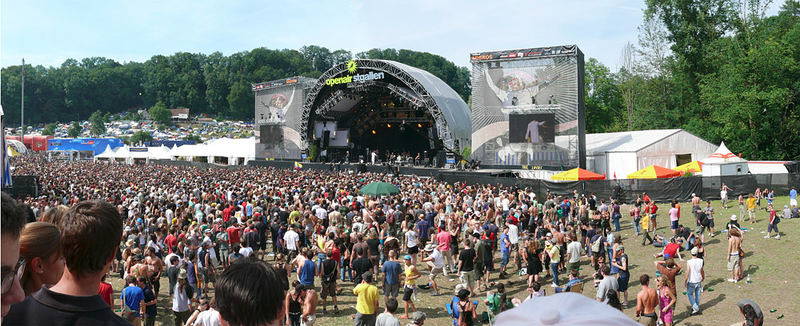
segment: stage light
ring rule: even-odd
[[[422,128],[422,125],[419,123],[417,124],[418,128]]]
[[[391,124],[387,123],[386,127],[387,125],[387,128],[391,128]]]
[[[376,134],[376,131],[373,129],[371,132],[373,135]]]

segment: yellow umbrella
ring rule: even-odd
[[[647,179],[668,178],[681,176],[682,172],[678,171],[655,165],[653,165],[640,170],[628,175],[627,178],[630,179]]]
[[[686,173],[695,173],[702,172],[702,167],[703,163],[699,161],[691,161],[693,162],[686,163],[679,166],[674,169],[675,170],[680,171]]]
[[[579,168],[575,168],[570,170],[559,173],[555,175],[551,176],[551,179],[556,180],[568,181],[587,180],[600,180],[605,179],[605,175],[600,175],[584,169]]]

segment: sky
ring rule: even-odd
[[[569,44],[577,44],[587,58],[593,57],[615,70],[619,67],[620,53],[627,42],[637,43],[637,27],[641,24],[644,0],[536,0],[518,1],[496,0],[488,1],[414,0],[392,1],[299,1],[277,0],[258,1],[108,0],[45,1],[37,0],[1,0],[0,5],[0,66],[19,65],[23,57],[29,65],[60,66],[67,58],[106,57],[120,62],[145,61],[154,55],[168,55],[178,52],[222,53],[227,55],[260,47],[275,49],[298,49],[305,45],[321,45],[331,50],[344,49],[355,53],[374,48],[408,49],[441,55],[460,66],[469,66],[469,53]]]

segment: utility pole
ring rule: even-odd
[[[22,60],[21,81],[22,82],[21,87],[21,115],[20,119],[21,129],[21,137],[20,141],[24,144],[24,136],[25,132],[24,121],[24,99],[25,73],[24,69],[25,63],[24,57]]]

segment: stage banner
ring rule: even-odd
[[[471,55],[472,69],[472,159],[480,161],[482,166],[513,167],[532,169],[550,169],[565,170],[577,167],[585,167],[585,144],[583,55],[576,45],[477,53]]]
[[[313,79],[302,77],[289,78],[252,85],[255,96],[255,134],[257,139],[256,146],[256,158],[274,159],[279,158],[299,158],[301,141],[299,132],[305,91]]]

